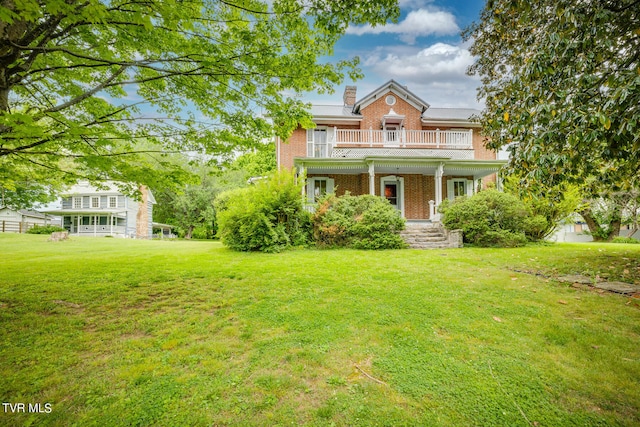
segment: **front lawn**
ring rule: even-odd
[[[558,282],[552,278],[562,274],[581,274],[640,284],[640,245],[570,244],[503,249],[361,251],[351,250],[300,250],[279,254],[235,253],[214,242],[159,241],[77,238],[64,242],[46,242],[47,237],[0,234],[0,399],[0,425],[87,426],[219,426],[226,425],[451,426],[470,425],[487,426],[640,425],[640,299]]]

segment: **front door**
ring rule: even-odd
[[[398,210],[400,214],[404,217],[404,178],[393,176],[381,178],[381,196],[388,200],[391,205]]]

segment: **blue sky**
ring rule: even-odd
[[[485,0],[399,0],[401,16],[397,24],[389,24],[372,28],[368,26],[349,27],[346,35],[336,44],[334,60],[359,56],[365,78],[355,82],[348,79],[331,95],[310,95],[307,100],[315,103],[338,104],[342,102],[342,93],[345,85],[356,85],[358,99],[392,78],[407,86],[413,92],[434,107],[459,107],[482,108],[482,104],[476,100],[476,92],[479,82],[478,78],[466,76],[466,70],[473,60],[459,33],[472,22],[478,19]]]

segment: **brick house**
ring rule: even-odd
[[[396,81],[391,80],[357,101],[355,86],[346,86],[342,105],[312,105],[312,115],[317,128],[305,130],[299,127],[287,141],[276,140],[278,167],[294,168],[307,173],[306,202],[311,206],[318,195],[329,191],[341,195],[347,191],[354,195],[373,194],[387,198],[407,220],[438,220],[437,207],[444,199],[473,194],[479,188],[496,179],[496,173],[505,162],[497,158],[496,153],[485,148],[478,124],[472,118],[481,112],[474,109],[434,108]]]

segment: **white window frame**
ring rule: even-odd
[[[92,209],[96,209],[100,208],[100,197],[98,196],[91,196],[90,201],[90,206]]]
[[[118,206],[118,200],[117,196],[109,196],[108,199],[108,204],[109,208],[117,208]]]
[[[307,157],[320,158],[325,158],[329,157],[332,149],[332,143],[334,139],[334,128],[326,126],[316,126],[318,127],[306,130],[307,152]],[[315,133],[319,131],[325,131],[325,142],[321,143],[317,141],[316,142]]]
[[[404,191],[405,187],[404,182],[404,177],[400,177],[393,175],[389,176],[381,177],[380,182],[380,196],[386,199],[385,195],[383,194],[384,190],[384,186],[386,182],[392,182],[397,184],[397,189],[396,187],[397,195],[396,193],[397,201],[397,207],[399,207],[398,211],[403,218],[405,217],[405,202]]]
[[[456,196],[454,192],[455,187],[455,183],[463,183],[465,190],[465,194],[463,195],[469,196],[473,195],[474,180],[469,180],[465,178],[454,178],[447,180],[447,191],[449,200],[454,200]]]
[[[316,203],[316,195],[314,194],[315,186],[315,182],[326,181],[326,193],[324,194],[329,194],[334,192],[335,184],[335,180],[331,178],[327,177],[311,177],[307,179],[307,203],[312,204]]]
[[[72,205],[73,209],[82,209],[83,207],[83,197],[79,196],[76,196],[72,198],[73,203]]]

